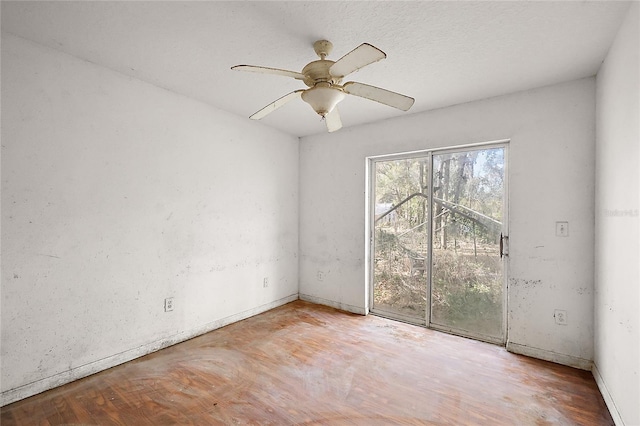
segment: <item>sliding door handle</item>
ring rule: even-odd
[[[508,244],[509,236],[504,236],[501,232],[500,236],[499,247],[500,254],[500,258],[503,258],[503,256],[508,256],[508,246],[506,252],[505,249],[505,239]]]

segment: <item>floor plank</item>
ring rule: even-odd
[[[509,353],[503,348],[373,316],[364,317],[301,301],[292,303],[94,375],[4,407],[0,411],[1,425],[55,425],[72,424],[95,425],[287,425],[292,424],[339,425],[614,425],[591,373]]]

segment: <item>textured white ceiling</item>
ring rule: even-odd
[[[10,2],[2,1],[2,30],[40,43],[245,117],[285,94],[305,86],[299,81],[277,76],[231,71],[230,67],[237,64],[250,64],[300,71],[305,64],[317,58],[311,46],[317,38],[333,41],[334,50],[329,59],[337,59],[363,42],[368,42],[387,52],[387,59],[369,66],[344,79],[375,85],[414,97],[417,101],[409,113],[432,109],[594,75],[597,71],[629,6],[627,2],[606,1],[490,2],[413,1],[339,2],[239,2],[183,2],[89,2]],[[326,131],[324,125],[307,104],[298,99],[264,118],[263,123],[293,135],[302,136]],[[389,107],[354,97],[348,97],[339,106],[345,127],[407,114]]]

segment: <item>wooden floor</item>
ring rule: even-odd
[[[363,317],[300,301],[284,306],[86,378],[1,408],[1,426],[78,424],[89,425],[246,425],[290,425],[294,424],[355,425],[614,425],[591,373],[508,353],[503,348],[373,316]]]

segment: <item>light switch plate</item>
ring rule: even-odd
[[[567,237],[569,236],[568,223],[569,222],[556,222],[556,236],[559,237]]]

